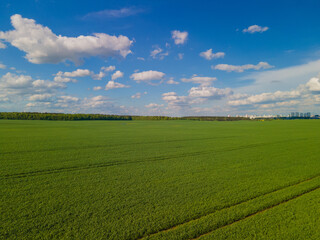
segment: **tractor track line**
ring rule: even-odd
[[[202,215],[194,218],[182,223],[173,226],[169,228],[163,229],[157,232],[152,233],[148,235],[137,238],[137,240],[140,240],[148,238],[156,235],[162,233],[170,231],[189,223],[200,219],[216,212],[230,208],[237,206],[241,204],[246,203],[252,200],[277,192],[285,189],[291,187],[304,183],[308,182],[312,180],[320,177],[320,173],[317,174],[312,176],[301,181],[286,185],[273,190],[247,199],[245,199],[235,204],[226,206],[219,209],[215,209],[214,211],[206,213],[205,215]],[[319,188],[320,188],[320,186],[318,186],[315,190]]]
[[[225,228],[237,223],[243,220],[245,220],[259,214],[267,211],[271,209],[286,203],[290,201],[298,198],[315,191],[319,189],[320,189],[320,185],[315,187],[314,187],[300,194],[293,195],[293,196],[285,200],[275,204],[272,204],[272,205],[268,207],[258,211],[251,214],[249,214],[230,223],[219,227],[209,232],[202,234],[199,236],[195,238],[189,239],[192,240],[196,240],[200,239],[200,238],[210,234],[217,230]]]
[[[63,168],[49,169],[42,170],[30,172],[19,173],[13,174],[9,174],[0,176],[0,179],[19,178],[24,177],[41,175],[73,171],[90,169],[107,167],[114,166],[130,164],[154,162],[177,158],[186,157],[198,156],[211,153],[216,154],[214,153],[228,152],[240,150],[253,148],[261,146],[270,145],[276,144],[280,142],[285,142],[283,141],[279,141],[277,142],[262,143],[243,145],[238,147],[216,150],[211,150],[194,152],[190,153],[178,154],[174,154],[169,156],[165,156],[153,157],[146,160],[128,161],[126,162],[122,161],[118,161],[105,163],[101,163],[83,166],[73,166]]]

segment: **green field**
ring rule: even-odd
[[[320,239],[320,121],[312,120],[214,122],[178,120],[172,121],[36,121],[0,120],[0,239],[206,239]]]

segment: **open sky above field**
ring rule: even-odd
[[[320,93],[320,46],[319,1],[273,1],[148,1],[144,0],[132,1],[83,1],[1,0],[0,8],[0,111],[34,111],[121,114],[167,115],[175,116],[187,115],[284,114],[295,111],[319,113]]]

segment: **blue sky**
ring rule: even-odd
[[[319,1],[57,1],[27,0],[23,1],[3,0],[0,5],[0,111],[84,112],[89,113],[184,116],[182,115],[287,114],[293,111],[320,113],[320,46]]]

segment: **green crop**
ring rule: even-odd
[[[319,239],[320,155],[319,121],[313,120],[214,122],[185,120],[163,121],[54,121],[0,120],[0,239],[188,239]]]

